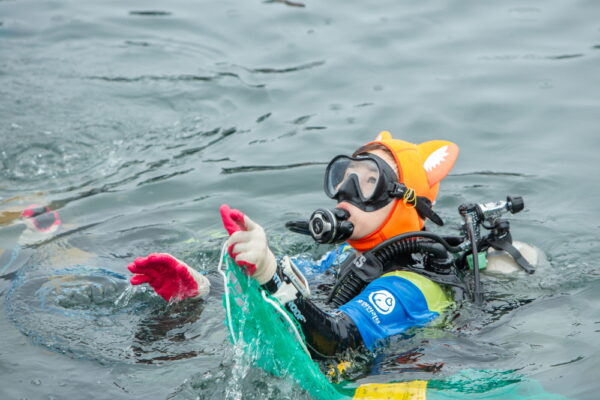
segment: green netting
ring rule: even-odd
[[[313,361],[303,348],[304,339],[295,318],[274,299],[267,295],[254,280],[245,276],[229,256],[225,256],[223,260],[226,265],[225,274],[227,282],[223,299],[225,308],[228,312],[227,322],[230,332],[230,339],[242,349],[247,363],[257,366],[277,377],[293,379],[297,384],[317,399],[350,399],[354,390],[353,385],[349,382],[338,384],[331,383],[321,371],[317,363]],[[483,370],[465,370],[443,380],[433,380],[428,382],[426,400],[472,399],[549,400],[566,400],[563,396],[546,393],[540,384],[511,371]],[[281,312],[288,316],[296,331],[291,326],[272,304],[268,302],[265,298],[278,304]],[[297,339],[299,333],[301,340]]]
[[[224,307],[230,310],[230,320],[229,324],[231,340],[238,345],[242,347],[247,361],[278,377],[287,377],[293,379],[313,396],[320,399],[339,399],[347,397],[336,390],[335,386],[323,375],[318,366],[305,351],[292,330],[289,323],[276,310],[273,305],[264,300],[262,296],[263,291],[255,281],[245,276],[229,256],[225,256],[226,268],[224,272],[228,279],[227,289],[224,299]],[[282,307],[283,311],[294,321],[293,317]]]
[[[539,383],[513,371],[481,370],[468,369],[442,380],[428,382],[427,400],[473,399],[482,400],[488,399],[501,400],[568,400],[565,396],[547,393]]]

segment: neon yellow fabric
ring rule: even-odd
[[[408,381],[410,382],[393,383],[379,384],[375,383],[362,385],[357,388],[353,399],[364,400],[427,400],[427,381]]]
[[[453,304],[453,300],[443,289],[439,284],[417,273],[406,271],[395,271],[382,275],[385,276],[397,276],[408,280],[421,290],[426,300],[429,310],[440,313],[444,311],[449,306]]]

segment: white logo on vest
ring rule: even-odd
[[[380,314],[386,315],[392,312],[395,306],[396,301],[395,300],[391,293],[385,290],[380,290],[375,292],[374,292],[369,295],[369,301],[375,308]]]

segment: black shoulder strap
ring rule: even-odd
[[[519,266],[524,269],[527,273],[532,274],[535,272],[535,269],[512,244],[507,240],[503,240],[499,239],[488,242],[490,246],[497,250],[503,250],[510,254],[512,258],[516,261]]]
[[[427,198],[422,196],[418,196],[416,202],[415,206],[418,214],[423,219],[427,218],[439,226],[443,226],[444,223],[440,216],[434,211],[433,212],[431,201]]]

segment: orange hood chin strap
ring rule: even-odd
[[[399,180],[415,192],[416,196],[424,196],[434,204],[439,190],[439,182],[446,177],[453,166],[458,156],[459,150],[458,146],[452,142],[440,140],[426,142],[418,145],[397,139],[393,139],[389,132],[383,130],[374,141],[367,144],[380,144],[386,147],[393,155],[398,168]],[[370,234],[362,238],[354,240],[348,240],[349,244],[357,250],[363,252],[369,250],[386,240],[403,233],[422,230],[425,222],[418,214],[414,205],[403,199],[398,199],[386,219],[379,228]]]

